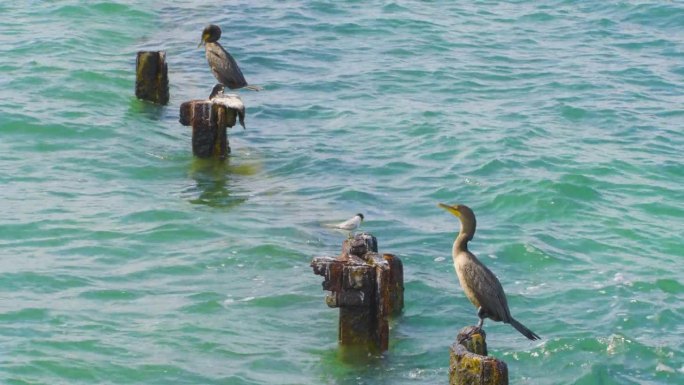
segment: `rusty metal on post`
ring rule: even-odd
[[[450,347],[449,385],[468,385],[472,384],[491,385],[508,385],[508,369],[506,363],[495,358],[487,356],[486,335],[484,331],[473,326],[463,327],[458,335],[456,342]]]
[[[226,98],[207,100],[193,100],[182,103],[180,107],[180,123],[187,126],[192,126],[192,144],[193,154],[200,158],[210,158],[225,159],[230,152],[229,143],[227,137],[227,128],[235,125],[240,117],[240,122],[244,127],[244,107],[240,98],[235,95]],[[220,100],[229,100],[234,104],[224,103]]]
[[[165,51],[138,51],[136,58],[136,81],[135,92],[137,98],[164,105],[168,103],[169,99],[169,94],[168,71]]]
[[[330,307],[340,308],[338,337],[340,345],[350,347],[362,347],[370,352],[377,353],[387,350],[389,341],[389,320],[392,315],[400,314],[403,307],[403,267],[400,259],[392,254],[377,254],[377,239],[369,233],[362,233],[344,241],[341,255],[337,257],[317,257],[312,260],[311,265],[315,274],[325,277],[323,289],[332,292],[326,296],[326,304]]]

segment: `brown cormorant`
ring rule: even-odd
[[[473,238],[476,228],[476,220],[473,211],[465,205],[447,205],[440,202],[438,206],[446,210],[459,218],[461,223],[460,231],[453,244],[452,255],[455,268],[460,284],[468,298],[477,309],[479,320],[477,328],[481,330],[485,318],[489,318],[495,321],[508,323],[530,340],[536,340],[541,338],[511,316],[504,291],[497,277],[468,250],[468,242]]]

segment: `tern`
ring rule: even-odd
[[[364,215],[361,213],[357,213],[356,215],[349,219],[343,222],[336,224],[326,225],[329,227],[347,231],[349,232],[350,239],[353,231],[359,228],[364,219]]]

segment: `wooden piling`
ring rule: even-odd
[[[136,59],[136,81],[135,92],[137,98],[164,105],[168,104],[169,98],[168,71],[165,51],[138,51]]]
[[[180,123],[187,126],[192,126],[192,144],[193,154],[200,158],[210,158],[225,159],[230,152],[229,143],[227,137],[227,127],[233,127],[239,119],[240,123],[244,126],[244,107],[241,100],[237,95],[224,98],[208,100],[193,100],[180,104]],[[221,101],[230,99],[232,104],[225,103]]]
[[[390,254],[377,254],[377,239],[369,233],[363,233],[344,241],[341,255],[337,257],[317,257],[312,260],[311,265],[315,274],[324,276],[323,289],[332,292],[325,297],[328,307],[336,307],[340,309],[338,335],[340,345],[346,347],[360,347],[372,353],[379,353],[388,349],[389,337],[389,319],[391,315],[400,313],[403,307],[403,267],[399,258]]]
[[[475,326],[469,326],[464,328],[459,332],[456,342],[450,347],[449,385],[468,385],[472,384],[489,385],[508,385],[508,371],[506,363],[495,358],[487,356],[486,335],[484,331],[476,328]]]

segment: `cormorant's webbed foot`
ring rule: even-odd
[[[477,329],[471,329],[468,333],[462,334],[458,340],[458,344],[462,344],[466,341],[469,340]]]
[[[458,343],[461,344],[470,339],[471,339],[474,334],[481,334],[482,332],[482,328],[484,320],[485,319],[481,317],[479,321],[477,326],[471,327],[469,331],[465,333],[461,334],[459,334]],[[478,312],[478,316],[481,312],[482,313],[479,309]]]
[[[486,318],[487,317],[485,311],[481,308],[483,307],[479,307],[477,312],[479,319],[477,326],[473,327],[466,333],[462,335],[458,342],[460,344],[467,340],[468,340],[475,334],[481,333],[485,317]]]

